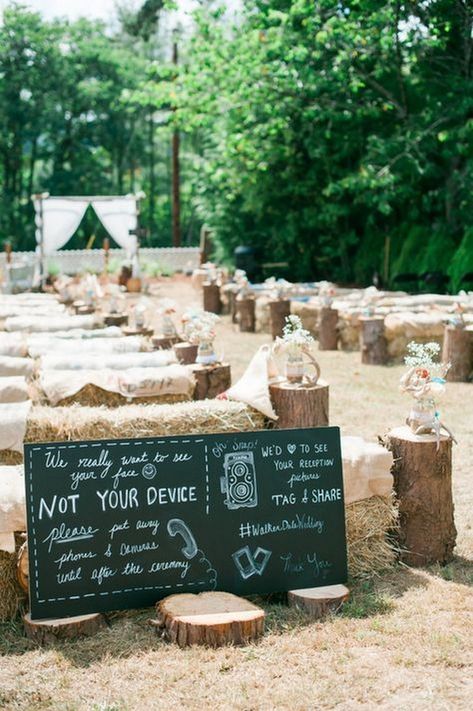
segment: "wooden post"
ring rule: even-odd
[[[291,314],[290,305],[290,300],[282,299],[271,301],[269,303],[270,312],[271,332],[274,341],[277,337],[282,337],[283,333],[283,329],[286,324],[286,318]]]
[[[319,343],[319,350],[337,350],[338,346],[338,310],[327,307],[322,307],[320,311],[319,320],[319,333],[318,337]]]
[[[341,584],[288,591],[288,603],[290,607],[296,607],[305,611],[314,619],[319,619],[324,617],[330,613],[334,613],[340,610],[344,603],[349,598],[350,592],[348,588]]]
[[[10,242],[5,242],[4,247],[6,258],[6,262],[7,266],[10,266],[12,261],[12,246]]]
[[[237,320],[239,324],[239,330],[242,332],[255,332],[255,324],[256,320],[255,313],[255,299],[252,297],[244,297],[242,298],[238,296],[236,300],[237,312]]]
[[[103,239],[104,261],[104,273],[107,274],[109,265],[109,259],[110,241],[108,237],[107,237]]]
[[[195,364],[192,369],[196,380],[196,385],[194,393],[194,400],[212,399],[228,389],[231,385],[231,369],[229,364],[221,363],[211,365]]]
[[[203,305],[204,311],[211,312],[211,313],[220,314],[222,309],[222,305],[220,295],[220,288],[218,284],[213,282],[203,282]]]
[[[384,332],[385,330],[383,317],[360,317],[361,331],[360,336],[361,362],[365,364],[378,365],[382,365],[386,364],[388,359],[387,344]]]
[[[442,359],[445,363],[450,362],[451,366],[446,375],[446,380],[454,382],[468,382],[471,377],[473,369],[473,331],[466,330],[465,328],[459,328],[452,325],[446,325],[444,332],[444,337]]]
[[[196,360],[198,349],[198,345],[193,344],[186,342],[179,342],[174,345],[173,348],[177,358],[178,362],[184,365],[193,364]]]
[[[259,638],[264,632],[265,611],[247,600],[225,592],[204,592],[199,594],[188,593],[172,595],[157,603],[157,627],[165,632],[166,638],[182,647],[194,645],[202,645],[218,647],[228,644],[239,645],[251,642]]]
[[[58,640],[71,639],[87,636],[91,636],[107,626],[105,618],[102,614],[98,613],[89,614],[65,618],[37,620],[31,620],[30,612],[23,616],[23,620],[26,636],[31,639],[41,644],[54,643]]]
[[[299,386],[284,382],[270,385],[269,390],[272,403],[278,419],[275,423],[275,428],[279,429],[290,428],[303,428],[329,426],[329,385],[320,379],[317,385],[308,387]]]
[[[451,560],[456,538],[456,530],[454,522],[454,510],[452,498],[452,442],[449,436],[441,436],[438,449],[435,435],[415,435],[408,426],[392,429],[387,436],[387,444],[393,455],[394,461],[392,472],[394,477],[394,488],[399,502],[400,544],[403,551],[402,560],[412,566],[419,567],[438,562],[444,564]]]

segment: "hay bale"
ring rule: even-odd
[[[397,527],[398,515],[398,510],[393,497],[373,497],[354,502],[346,506],[346,519],[348,554],[348,567],[350,576],[355,577],[370,576],[394,565],[398,552],[393,535]]]
[[[313,337],[318,337],[318,327],[320,308],[319,304],[313,301],[305,302],[298,301],[294,299],[295,300],[291,300],[291,313],[300,317],[303,328],[309,331]]]
[[[12,450],[0,450],[0,465],[17,465],[23,463],[23,454]]]
[[[156,396],[132,398],[132,401],[119,393],[112,392],[101,388],[93,384],[87,384],[75,394],[69,397],[64,398],[58,402],[55,406],[70,406],[75,404],[87,407],[92,407],[105,406],[109,408],[114,408],[126,405],[131,403],[134,404],[169,404],[189,401],[191,398],[184,394],[168,394]]]
[[[0,550],[0,622],[4,622],[13,619],[17,614],[24,599],[24,594],[19,585],[16,574],[17,554]]]

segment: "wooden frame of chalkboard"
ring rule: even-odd
[[[36,444],[25,444],[25,476],[28,528],[31,614],[33,619],[70,616],[93,612],[149,606],[170,593],[223,590],[243,595],[343,583],[347,576],[347,563],[342,468],[339,427],[275,430],[210,435]]]

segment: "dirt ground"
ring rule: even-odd
[[[139,709],[277,709],[470,709],[473,697],[473,495],[470,472],[473,455],[472,384],[450,384],[441,414],[459,440],[454,449],[454,502],[458,540],[453,563],[420,571],[402,566],[374,579],[352,582],[352,596],[342,613],[317,624],[274,599],[259,601],[267,611],[267,633],[260,643],[243,648],[181,650],[162,641],[147,622],[153,614],[152,609],[110,615],[110,627],[92,638],[42,649],[24,637],[20,623],[0,624],[0,708],[24,710],[60,709],[66,711],[120,711]],[[342,428],[342,434],[359,435],[371,440],[403,422],[410,402],[397,388],[402,367],[361,366],[360,353],[324,352],[318,354],[323,376],[330,384],[330,421]],[[241,373],[259,344],[270,342],[268,334],[239,334],[226,315],[220,324],[217,349],[231,364],[234,381]],[[200,302],[200,294],[192,290],[187,279],[160,281],[159,294],[176,299],[180,305]]]

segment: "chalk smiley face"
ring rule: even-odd
[[[149,480],[154,478],[157,472],[155,465],[151,463],[148,463],[143,466],[142,473],[145,478]]]

